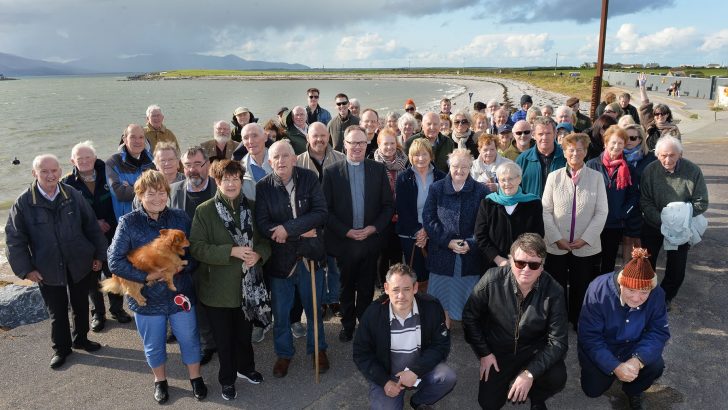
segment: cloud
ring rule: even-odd
[[[483,18],[497,13],[499,21],[513,23],[556,21],[572,21],[581,24],[600,19],[601,13],[600,1],[570,0],[485,0],[483,9],[475,18]],[[608,12],[609,18],[641,12],[647,10],[655,10],[674,6],[674,0],[612,0],[609,4]]]
[[[485,57],[510,58],[526,58],[541,57],[545,55],[545,52],[551,49],[553,44],[547,33],[542,33],[538,34],[516,34],[512,35],[498,34],[491,34],[479,35],[472,39],[470,43],[450,53],[449,58],[457,60],[464,60],[467,65],[469,60],[481,61]]]
[[[700,51],[710,52],[719,50],[728,49],[728,29],[723,29],[718,32],[708,36],[704,38],[702,45],[699,48]]]
[[[407,51],[397,46],[396,40],[390,39],[388,40],[383,38],[377,33],[367,33],[362,36],[346,36],[341,39],[336,50],[336,59],[345,61],[352,60],[380,59],[390,57],[400,56]]]
[[[693,27],[678,28],[674,27],[667,27],[657,32],[645,35],[638,32],[635,24],[621,24],[616,34],[616,45],[613,51],[620,54],[641,54],[664,55],[686,47],[695,47],[698,40],[697,30]]]

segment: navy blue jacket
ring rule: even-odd
[[[616,184],[617,171],[612,176],[607,175],[607,170],[602,161],[604,151],[599,156],[588,161],[586,166],[601,173],[603,177],[607,195],[608,209],[607,219],[604,228],[624,228],[629,217],[635,212],[639,215],[638,205],[640,196],[638,180],[635,169],[629,165],[629,170],[632,184],[624,189],[618,190]]]
[[[481,258],[474,235],[475,222],[481,200],[489,193],[485,185],[478,183],[469,176],[461,190],[456,193],[453,187],[451,177],[448,173],[446,177],[434,183],[430,188],[423,212],[423,224],[428,235],[428,269],[434,273],[446,276],[452,276],[454,271],[456,254],[447,246],[452,239],[459,239],[466,240],[469,246],[470,251],[462,256],[462,276],[482,275]]]
[[[397,178],[395,188],[395,209],[398,216],[396,227],[396,231],[398,235],[413,237],[423,226],[418,222],[417,207],[417,203],[418,189],[416,179],[417,178],[416,171],[410,167],[400,174]],[[434,167],[433,172],[433,184],[438,181],[444,178],[446,174]]]
[[[111,194],[106,175],[106,166],[104,161],[97,158],[94,165],[94,169],[96,173],[96,180],[94,192],[92,194],[79,175],[78,169],[74,167],[72,172],[65,177],[60,181],[71,186],[78,190],[92,207],[97,219],[103,219],[112,227],[105,235],[109,243],[114,235],[117,224],[117,220],[114,211]]]
[[[633,238],[639,238],[641,234],[641,229],[643,221],[641,207],[639,201],[638,201],[634,211],[631,211],[625,225],[624,235]],[[639,187],[642,173],[647,165],[656,160],[656,158],[653,152],[648,152],[643,158],[638,161],[635,167],[635,174],[637,182],[636,187],[639,195],[640,189]]]

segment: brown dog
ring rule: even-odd
[[[173,276],[184,268],[188,261],[180,259],[185,253],[184,248],[189,246],[190,244],[183,231],[175,229],[161,229],[159,237],[149,243],[130,252],[127,257],[134,267],[148,274],[147,278],[147,285],[151,285],[158,280],[162,280],[166,282],[169,289],[173,291],[177,290],[173,283]],[[141,290],[144,284],[122,278],[112,273],[112,277],[101,282],[102,291],[120,294],[125,293],[136,300],[140,306],[146,306],[146,298],[141,295]]]

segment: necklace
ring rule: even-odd
[[[88,176],[86,176],[82,174],[80,174],[81,179],[85,182],[95,182],[96,178],[96,171],[94,170],[92,174]]]

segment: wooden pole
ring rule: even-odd
[[[598,55],[596,70],[592,85],[592,91],[590,111],[590,118],[594,121],[597,106],[600,101],[602,81],[603,68],[607,21],[608,11],[608,0],[602,0],[602,5]]]
[[[318,322],[318,308],[317,295],[315,262],[313,260],[309,260],[309,267],[311,282],[312,294],[314,339],[314,345],[315,381],[316,385],[320,382],[319,365],[319,345]]]

